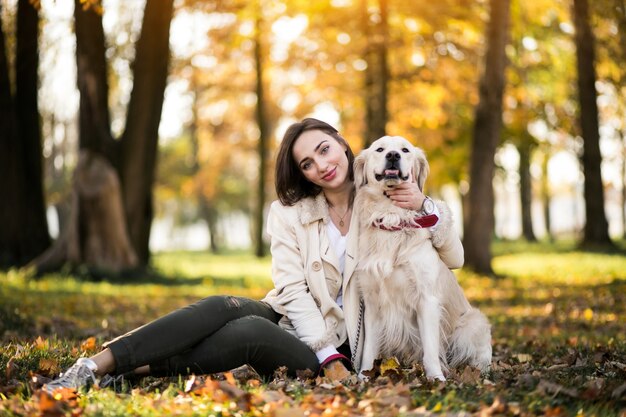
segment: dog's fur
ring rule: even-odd
[[[406,138],[385,136],[377,140],[367,149],[361,152],[355,161],[355,181],[357,189],[354,212],[360,223],[358,282],[364,301],[364,316],[363,353],[360,370],[372,369],[375,358],[395,356],[406,363],[422,360],[427,378],[445,380],[444,375],[448,368],[467,363],[484,371],[488,369],[492,356],[490,325],[485,317],[478,309],[471,307],[454,275],[440,258],[429,237],[431,232],[428,228],[404,228],[392,231],[380,229],[377,224],[392,229],[411,221],[421,213],[396,207],[383,193],[405,181],[415,181],[422,190],[429,171],[429,166],[423,151],[415,147]],[[446,210],[445,206],[438,204],[440,212]]]

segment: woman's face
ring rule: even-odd
[[[310,130],[302,133],[293,145],[293,158],[307,180],[319,186],[324,190],[331,190],[341,188],[349,179],[349,173],[348,159],[345,146],[339,143],[336,139],[321,131],[317,130]]]

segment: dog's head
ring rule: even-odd
[[[368,148],[363,150],[355,160],[354,166],[355,182],[357,189],[367,184],[372,185],[376,184],[383,189],[391,189],[403,182],[416,181],[421,191],[429,171],[429,166],[424,153],[421,149],[414,146],[405,138],[398,136],[384,136],[371,144]]]

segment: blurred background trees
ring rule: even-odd
[[[309,115],[335,124],[357,152],[382,134],[404,135],[426,151],[432,168],[426,192],[450,203],[468,255],[468,265],[482,272],[489,272],[491,239],[576,239],[588,246],[610,247],[611,239],[626,235],[626,116],[626,13],[623,0],[539,0],[525,3],[518,0],[451,0],[407,2],[392,0],[229,0],[225,1],[75,0],[75,5],[56,1],[0,0],[0,42],[0,183],[6,197],[0,205],[0,262],[4,265],[24,265],[50,246],[49,230],[58,247],[73,226],[75,246],[87,254],[86,232],[103,223],[105,231],[117,231],[109,246],[119,249],[127,239],[126,260],[135,260],[118,268],[150,265],[150,251],[172,249],[227,250],[237,248],[251,249],[260,256],[266,253],[263,228],[267,205],[274,197],[273,180],[274,152],[288,124]],[[110,167],[108,193],[117,179],[121,216],[117,227],[100,217],[86,221],[85,194],[79,194],[77,167],[86,150],[103,158]],[[498,66],[488,63],[494,38],[487,28],[500,23]],[[104,193],[100,205],[114,205],[115,197]],[[104,254],[105,239],[101,236],[94,250]],[[100,267],[116,269],[106,255]],[[494,90],[489,108],[482,94]],[[81,255],[73,263],[94,263]]]

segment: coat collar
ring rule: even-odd
[[[317,196],[304,198],[299,203],[299,217],[302,225],[307,225],[315,222],[322,221],[325,226],[330,219],[328,204],[326,199],[323,193],[319,193]],[[356,268],[357,264],[358,241],[359,227],[358,221],[353,213],[351,220],[349,235],[346,250],[346,256],[344,270],[344,286],[348,283]],[[327,252],[329,243],[326,237],[320,249],[323,253]],[[337,264],[336,258],[333,253],[328,260],[334,259],[333,265]],[[322,234],[319,228],[316,232]]]
[[[303,225],[306,225],[321,220],[326,224],[329,220],[329,213],[328,204],[324,194],[320,192],[317,196],[305,198],[299,201],[300,207],[300,220]]]

